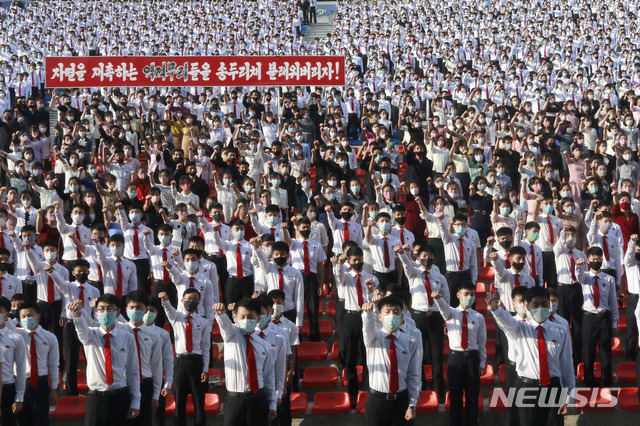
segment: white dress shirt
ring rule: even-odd
[[[150,231],[151,237],[153,241],[153,230],[142,224],[136,225],[130,223],[129,218],[124,213],[124,209],[118,209],[116,214],[121,225],[125,240],[124,249],[124,257],[130,260],[144,259],[148,259],[148,254],[144,246],[143,239],[144,236],[143,232],[146,228]],[[138,256],[134,256],[134,248],[133,241],[135,229],[137,226],[137,232],[139,252]]]
[[[565,245],[565,233],[562,232],[554,247],[555,258],[557,275],[559,284],[574,284],[577,280],[577,275],[574,268],[574,273],[576,280],[573,279],[574,277],[571,272],[571,254],[573,254],[574,264],[577,265],[577,259],[582,258],[586,259],[585,253],[575,248],[571,249]]]
[[[390,231],[390,235],[398,239],[401,245],[407,245],[412,246],[415,241],[415,237],[413,233],[406,228],[402,228],[395,224]]]
[[[602,272],[595,274],[592,270],[587,271],[587,266],[584,264],[576,267],[576,272],[578,280],[582,287],[583,301],[583,311],[586,313],[601,314],[607,311],[611,313],[612,327],[616,329],[619,317],[615,279],[611,276]],[[597,308],[594,303],[594,287],[598,284],[599,292],[599,305]]]
[[[287,344],[289,340],[284,331],[269,322],[264,330],[256,328],[255,333],[259,337],[264,339],[269,345],[272,352],[272,358],[275,363],[274,376],[275,374],[275,390],[277,399],[281,399],[285,386],[287,367],[287,356],[292,354],[291,347]]]
[[[470,351],[475,350],[479,351],[480,368],[484,368],[486,361],[486,325],[483,316],[474,310],[470,308],[465,311],[467,311],[468,345],[466,351]],[[449,303],[440,298],[435,301],[443,318],[445,319],[448,332],[449,346],[452,351],[465,351],[461,346],[462,334],[463,309],[461,305],[456,308],[451,308]]]
[[[55,212],[56,220],[56,226],[61,236],[64,250],[63,251],[62,259],[66,261],[78,260],[76,244],[68,236],[69,233],[76,233],[76,229],[80,237],[80,241],[85,244],[89,244],[91,241],[91,230],[87,227],[81,224],[77,226],[73,225],[69,225],[66,223],[61,209],[57,209]]]
[[[602,269],[612,269],[616,271],[617,277],[613,277],[618,281],[621,277],[622,269],[621,269],[623,253],[624,253],[623,240],[618,240],[617,236],[612,232],[606,232],[606,243],[609,258],[608,261],[604,253],[604,241],[605,235],[599,227],[596,220],[593,220],[587,234],[587,240],[590,247],[596,246],[603,249],[603,258]]]
[[[162,363],[162,342],[160,337],[154,329],[143,324],[137,327],[130,320],[127,324],[136,344],[136,349],[139,356],[141,374],[143,379],[151,378],[153,381],[153,390],[152,399],[155,400],[159,399],[162,383],[163,376]]]
[[[202,355],[203,361],[203,372],[208,373],[211,326],[208,320],[196,314],[190,315],[175,310],[168,301],[162,303],[164,309],[168,319],[172,326],[174,331],[175,349],[175,354],[188,354],[186,346],[186,325],[188,320],[187,316],[191,316],[192,330],[192,354]]]
[[[336,281],[339,291],[339,298],[345,298],[345,309],[349,311],[361,311],[362,306],[358,306],[358,292],[357,288],[358,280],[358,274],[360,277],[360,283],[362,294],[363,304],[372,302],[374,296],[374,292],[368,293],[365,283],[368,279],[373,279],[375,283],[373,289],[374,290],[378,287],[379,283],[376,277],[363,271],[359,274],[350,268],[347,272],[347,266],[338,264],[334,269],[336,276]]]
[[[86,283],[81,285],[77,281],[71,282],[64,280],[60,274],[54,270],[49,274],[53,279],[53,281],[58,291],[62,293],[64,297],[63,305],[65,306],[66,316],[67,319],[73,319],[73,314],[67,307],[68,304],[76,300],[80,299],[81,288],[83,293],[83,309],[87,315],[92,316],[93,310],[91,307],[91,302],[101,296],[98,289]]]
[[[525,239],[515,243],[524,248],[527,253],[525,264],[522,272],[531,275],[533,278],[532,269],[532,250],[535,257],[535,273],[538,286],[543,284],[543,264],[542,251],[538,245],[531,243]]]
[[[346,222],[342,220],[337,220],[333,212],[328,212],[327,217],[333,236],[333,251],[336,255],[342,253],[342,245],[344,242],[344,234],[345,226],[347,226],[349,231],[349,239],[357,244],[361,249],[363,245],[363,230],[361,225],[352,221]]]
[[[376,317],[375,313],[362,312],[364,345],[366,349],[366,359],[369,372],[370,388],[379,392],[390,393],[390,368],[389,349],[391,340],[390,333],[383,329],[376,328]],[[398,370],[398,393],[408,389],[410,406],[415,406],[421,389],[421,370],[422,359],[418,357],[418,342],[408,334],[398,331],[393,334]]]
[[[253,216],[252,214],[251,219],[251,224],[254,230],[258,236],[266,234],[274,235],[275,241],[284,241],[284,238],[281,226],[278,224],[272,227],[265,226],[260,223],[257,215]]]
[[[309,260],[309,268],[311,273],[317,274],[319,264],[327,259],[322,245],[317,241],[310,238],[306,240],[300,239],[291,239],[290,251],[292,266],[304,274],[304,244],[306,241]]]
[[[215,238],[213,236],[214,231],[210,222],[203,218],[199,218],[199,227],[204,236],[205,242],[205,252],[212,255],[221,256],[225,254],[222,248],[216,244]],[[217,233],[222,241],[231,241],[232,239],[229,225],[224,224],[220,224]]]
[[[204,274],[196,272],[193,276],[189,273],[180,271],[174,264],[169,270],[173,282],[176,288],[179,299],[178,306],[178,310],[183,310],[182,296],[186,289],[191,288],[191,283],[193,283],[193,288],[197,289],[200,293],[200,302],[196,310],[195,314],[199,315],[205,318],[212,324],[214,319],[213,316],[213,305],[219,301],[219,293],[217,288],[215,289],[210,281]]]
[[[435,271],[433,267],[428,271],[420,267],[416,267],[409,254],[406,252],[399,256],[402,263],[405,274],[408,279],[411,296],[411,308],[417,311],[424,312],[430,311],[434,312],[438,312],[438,308],[432,298],[432,304],[429,306],[429,298],[427,294],[426,283],[426,278],[428,274],[431,291],[440,291],[444,300],[450,304],[450,292],[445,277]]]
[[[162,353],[162,366],[165,379],[163,388],[171,389],[173,382],[173,372],[174,354],[171,342],[170,334],[165,329],[152,324],[149,327],[156,332],[160,341],[160,345]]]
[[[140,384],[139,367],[136,344],[133,335],[125,332],[116,326],[109,332],[111,336],[110,341],[113,382],[110,387],[106,382],[106,369],[104,349],[107,331],[102,326],[93,328],[88,326],[84,318],[80,316],[74,320],[78,337],[84,347],[87,363],[87,383],[90,390],[102,391],[117,390],[128,386],[131,397],[130,409],[139,409],[140,403]]]
[[[15,383],[16,394],[13,402],[23,402],[26,385],[26,366],[27,352],[23,336],[19,333],[11,330],[5,325],[0,330],[0,342],[1,348],[0,353],[3,358],[2,363],[2,385]]]
[[[124,257],[116,258],[109,256],[105,247],[101,245],[96,245],[98,257],[98,262],[103,271],[103,278],[104,292],[107,294],[116,294],[118,285],[118,262],[121,266],[122,276],[121,288],[122,286],[122,296],[126,296],[131,292],[138,289],[137,276],[137,270],[134,263]]]
[[[554,245],[558,240],[558,238],[563,226],[562,220],[555,216],[551,215],[542,214],[537,216],[536,222],[540,225],[539,239],[535,242],[541,249],[544,252],[550,252],[554,249]],[[551,243],[548,222],[547,218],[550,219],[553,232],[554,244]]]
[[[59,348],[57,339],[54,334],[47,331],[38,325],[35,330],[33,330],[36,343],[37,358],[38,364],[38,376],[40,377],[48,375],[50,380],[50,389],[57,389],[59,382]],[[30,377],[31,371],[31,330],[27,330],[21,327],[15,327],[12,322],[7,322],[8,329],[21,334],[26,346],[26,352],[27,362],[25,363],[26,371],[26,377]]]
[[[538,323],[531,319],[524,322],[512,316],[501,307],[492,312],[498,326],[508,335],[512,336],[518,347],[518,357],[514,360],[516,364],[516,371],[518,376],[540,381],[538,341]],[[547,358],[550,378],[560,378],[562,386],[570,393],[575,386],[575,382],[570,335],[567,329],[552,322],[546,321],[542,324],[547,350]]]
[[[378,234],[372,236],[368,244],[370,248],[373,261],[373,270],[380,273],[388,273],[396,270],[396,255],[392,248],[401,245],[399,239],[391,235],[386,235]],[[384,244],[386,240],[387,246],[387,250],[389,262],[389,267],[385,267],[384,259],[385,253]]]
[[[225,380],[227,391],[243,393],[249,391],[249,373],[247,363],[247,356],[245,336],[239,328],[231,322],[226,314],[221,316],[215,315],[217,320],[224,343]],[[255,358],[259,389],[264,389],[269,403],[269,409],[275,410],[277,400],[275,388],[275,362],[268,342],[260,338],[254,331],[250,336]]]
[[[214,233],[214,239],[219,247],[223,247],[227,262],[227,270],[230,276],[234,276],[237,277],[238,266],[236,261],[237,247],[240,244],[240,248],[242,263],[243,277],[247,277],[254,274],[253,267],[251,263],[251,257],[253,253],[253,246],[245,240],[242,240],[238,242],[234,240],[230,241],[223,241],[217,233]]]
[[[271,323],[282,329],[288,338],[290,346],[298,346],[300,343],[298,331],[296,325],[288,319],[281,314],[281,317],[272,319]]]
[[[10,300],[14,294],[23,292],[22,287],[22,281],[5,271],[0,277],[0,287],[1,291],[0,295]]]
[[[469,270],[471,274],[473,283],[477,281],[478,273],[477,257],[475,244],[466,235],[462,237],[453,234],[446,229],[443,221],[438,221],[438,225],[444,245],[445,252],[446,268],[447,272],[456,272]],[[460,260],[459,249],[460,239],[462,242],[464,253],[463,266],[460,270]]]
[[[164,269],[162,266],[162,262],[171,260],[173,247],[170,245],[166,246],[158,245],[153,245],[151,234],[144,236],[143,240],[145,248],[150,258],[151,266],[151,270],[153,275],[153,279],[162,281],[164,277]],[[166,273],[169,273],[168,269]]]
[[[626,252],[624,256],[624,263],[625,271],[627,279],[627,288],[629,293],[637,295],[640,294],[640,270],[639,263],[635,256],[636,252],[636,241],[630,240],[627,247]]]
[[[41,259],[39,255],[32,249],[26,251],[29,264],[34,273],[33,279],[36,281],[37,291],[37,299],[41,301],[48,301],[48,288],[49,274],[44,272],[44,266],[48,263]],[[63,279],[68,280],[68,271],[65,267],[58,263],[53,263],[53,268]],[[53,300],[56,301],[62,300],[62,294],[56,287],[54,281],[54,295]]]
[[[42,248],[36,244],[28,250],[22,245],[22,241],[14,237],[11,240],[15,255],[15,262],[14,275],[21,280],[35,280],[35,272],[29,263],[27,255],[27,251],[34,251],[39,258],[42,253]]]
[[[499,259],[491,262],[495,272],[495,286],[499,291],[500,299],[507,310],[512,313],[516,311],[512,298],[512,291],[516,286],[516,277],[518,280],[519,286],[530,288],[536,285],[532,277],[522,271],[518,273],[513,267],[506,269],[503,261]]]

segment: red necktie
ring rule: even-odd
[[[530,245],[531,249],[531,271],[530,271],[536,285],[537,285],[536,262],[535,264],[535,254],[534,245],[532,244]]]
[[[224,253],[222,249],[220,247],[219,251],[219,255],[222,256]],[[218,228],[218,232],[220,237],[221,237],[221,228]]]
[[[400,236],[401,244],[404,245],[405,243],[404,234],[404,230],[402,227],[400,230]]]
[[[138,227],[134,225],[133,240],[133,253],[135,257],[138,257],[140,254],[139,242],[138,233]]]
[[[361,285],[361,278],[360,274],[357,274],[356,277],[357,296],[358,298],[358,308],[362,307],[363,303],[363,295]]]
[[[186,324],[186,352],[191,353],[193,349],[193,338],[192,323],[191,321],[192,317],[193,316],[190,315],[186,316],[187,321]]]
[[[79,295],[79,300],[83,302],[84,305],[84,286],[82,285],[80,286],[79,287],[80,290]]]
[[[349,229],[348,224],[346,221],[344,224],[344,242],[348,241],[350,240],[349,233]]]
[[[459,238],[459,270],[461,271],[463,270],[464,262],[464,252],[463,239],[461,238]]]
[[[272,236],[275,237],[275,228],[271,228],[270,231]]]
[[[256,365],[256,361],[252,343],[251,342],[251,337],[248,333],[245,336],[246,345],[249,385],[250,390],[253,394],[257,394],[259,390],[259,385]]]
[[[355,113],[355,108],[354,101],[355,100],[351,99],[351,107],[352,113]]]
[[[465,310],[461,312],[463,313],[461,332],[461,347],[464,351],[468,348],[468,326],[467,311]]]
[[[0,231],[0,248],[5,248],[4,233],[3,231]]]
[[[117,269],[116,290],[116,295],[118,298],[122,298],[122,283],[123,277],[122,272],[121,259],[117,259]]]
[[[237,118],[237,111],[235,102],[234,101],[233,106],[234,118]]]
[[[593,304],[597,310],[600,306],[600,292],[598,280],[598,275],[594,276],[593,293]]]
[[[3,292],[2,291],[2,282],[4,278],[5,277],[0,277],[0,297],[1,297]]]
[[[605,258],[608,263],[609,260],[609,252],[606,235],[603,235],[602,239],[603,253]]]
[[[303,241],[303,250],[304,256],[303,254],[304,270],[304,274],[308,276],[311,273],[310,270],[309,252],[308,247],[308,241]]]
[[[106,382],[108,386],[112,385],[114,380],[113,377],[112,363],[111,352],[111,339],[112,335],[110,333],[106,333],[105,336],[104,350],[105,366]]]
[[[389,392],[393,394],[397,393],[399,389],[398,368],[398,364],[395,343],[394,341],[396,337],[392,334],[389,335],[390,340],[389,353],[389,358],[390,362],[389,371],[390,375],[389,380]]]
[[[509,253],[507,251],[506,255],[505,264],[506,269],[509,269],[511,266]]]
[[[240,245],[238,242],[237,247],[236,253],[237,271],[237,276],[238,280],[243,278],[242,259],[242,255],[240,247]]]
[[[79,248],[77,246],[76,248],[76,253],[77,259],[83,258]],[[79,227],[76,227],[76,231],[75,233],[76,239],[80,240]]]
[[[425,271],[425,288],[427,296],[428,303],[428,307],[433,305],[433,300],[431,296],[432,289],[431,288],[428,272]]]
[[[551,314],[549,317],[549,318],[551,321],[555,321],[554,316],[554,314]]]
[[[141,363],[140,345],[139,341],[138,334],[140,330],[139,328],[133,328],[136,345],[139,364],[139,370],[140,380],[142,380]]]
[[[549,367],[548,368],[547,351],[546,344],[543,331],[543,327],[540,325],[537,327],[538,333],[537,339],[538,341],[540,378],[540,384],[543,386],[548,386],[550,382]]]
[[[283,272],[283,268],[280,268],[278,269],[279,273],[279,290],[282,291],[283,291],[284,287],[284,281]]]
[[[165,285],[169,283],[170,279],[168,269],[165,267],[163,267],[163,282]],[[163,250],[163,254],[162,258],[163,262],[167,262],[168,258],[167,257],[167,250],[165,247]]]
[[[49,275],[47,282],[47,302],[50,304],[54,302],[54,295],[55,297],[54,289],[54,285],[53,278]]]
[[[190,277],[189,278],[189,288],[194,288],[194,277],[192,276]]]
[[[519,273],[517,273],[515,274],[515,278],[514,287],[516,288],[520,286]]]
[[[384,248],[383,246],[384,254],[384,265],[387,270],[390,266],[390,259],[388,247],[387,238],[385,237],[383,238],[384,242]]]
[[[30,386],[34,388],[38,386],[39,380],[38,362],[37,353],[37,348],[35,338],[35,331],[30,332],[31,337],[30,346],[31,369],[30,376]]]
[[[143,115],[142,101],[141,103],[140,101],[139,108],[139,112],[141,118]]]
[[[550,216],[547,216],[547,220],[549,231],[549,240],[551,245],[554,245],[555,242],[553,229],[551,221]]]
[[[103,282],[103,274],[101,266],[98,263],[98,277],[100,282]]]
[[[570,271],[571,277],[574,283],[576,281],[575,268],[576,265],[574,256],[573,255],[573,250],[571,250],[570,253]]]

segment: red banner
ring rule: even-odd
[[[49,57],[45,58],[46,80],[46,88],[115,87],[131,86],[135,87],[172,86],[188,87],[193,86],[203,87],[210,86],[294,86],[298,85],[325,86],[345,86],[345,60],[343,56],[202,56],[108,57]]]

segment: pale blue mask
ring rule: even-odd
[[[544,206],[543,210],[545,214],[550,215],[552,214],[554,209],[552,205],[546,205],[548,206]]]
[[[388,330],[392,332],[395,332],[400,326],[402,322],[402,318],[400,315],[390,314],[382,317],[384,327]]]
[[[148,311],[148,312],[144,314],[143,319],[144,323],[149,325],[150,324],[154,323],[155,320],[157,316],[157,314],[153,312]]]
[[[31,330],[32,330],[36,327],[37,323],[36,318],[32,317],[28,317],[21,320],[21,326],[26,329]]]
[[[529,314],[529,316],[537,322],[539,323],[543,323],[549,317],[550,313],[550,309],[541,307],[542,308],[538,308],[530,309]]]
[[[127,315],[130,320],[131,321],[135,323],[142,321],[145,313],[143,311],[127,309]]]
[[[462,296],[461,299],[460,303],[464,307],[468,308],[472,306],[475,300],[475,296]]]
[[[457,235],[461,237],[466,234],[466,227],[462,226],[458,226],[460,227],[455,227],[454,230],[456,234]]]
[[[383,232],[387,232],[390,230],[391,224],[388,222],[381,222],[380,224],[379,222],[378,228]]]
[[[170,244],[172,239],[172,237],[168,235],[162,235],[164,236],[159,236],[159,240],[162,245],[166,246]]]
[[[268,216],[267,218],[267,222],[271,227],[275,226],[278,222],[279,219],[278,216]]]
[[[257,321],[252,319],[245,319],[243,320],[238,320],[237,323],[238,328],[244,333],[242,334],[248,334],[255,330],[257,323]]]
[[[103,327],[108,328],[114,324],[116,320],[116,313],[114,312],[99,312],[97,316],[98,321]]]
[[[237,231],[233,233],[233,235],[235,240],[238,241],[242,240],[244,238],[245,232],[243,231]]]
[[[271,319],[271,315],[262,315],[259,320],[257,324],[258,329],[262,329],[267,326],[268,323]]]

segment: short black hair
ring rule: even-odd
[[[347,255],[348,257],[355,256],[363,256],[363,251],[360,247],[356,245],[357,246],[352,247],[347,251]]]
[[[540,230],[540,226],[537,222],[533,221],[531,221],[526,223],[524,228],[526,232],[527,231],[531,229],[535,229]]]
[[[546,288],[539,286],[535,286],[528,289],[525,295],[525,302],[526,300],[529,304],[533,298],[538,297],[543,297],[549,300],[549,292]]]
[[[265,295],[264,293],[259,295],[256,299],[260,304],[261,307],[266,309],[268,310],[272,307],[273,303],[273,299],[266,294]]]
[[[111,235],[109,238],[109,243],[113,242],[125,244],[124,236],[121,234],[116,234],[118,233]]]
[[[78,267],[84,267],[82,266],[89,268],[91,267],[89,262],[85,259],[78,259],[73,262],[73,269],[77,268]]]
[[[201,254],[201,252],[200,250],[192,249],[187,249],[183,251],[183,259],[186,258],[187,255],[194,255],[199,258]]]
[[[136,303],[141,303],[145,305],[145,306],[149,306],[150,304],[150,300],[149,296],[143,293],[143,292],[139,290],[135,290],[135,291],[130,292],[126,298],[126,304],[127,304],[131,302]]]
[[[261,305],[259,301],[253,298],[251,298],[245,297],[239,301],[235,304],[234,311],[237,312],[238,308],[242,307],[259,315],[261,309]]]
[[[170,235],[173,231],[173,227],[170,224],[166,223],[162,223],[164,224],[159,225],[157,229],[157,231],[161,231],[170,233]]]
[[[41,314],[41,310],[39,306],[34,302],[29,300],[25,300],[23,304],[20,306],[19,311],[19,315],[22,310],[27,309],[33,309],[37,314]]]
[[[112,294],[105,294],[101,296],[96,300],[96,306],[100,303],[102,302],[113,305],[120,309],[120,299],[116,296]]]
[[[381,311],[384,306],[399,307],[401,311],[403,307],[403,300],[393,295],[390,296],[387,296],[381,299],[378,303],[378,311]]]
[[[201,300],[201,294],[197,289],[193,288],[187,288],[183,293],[182,298],[183,296],[183,298],[189,294],[194,294],[192,293],[198,294],[198,295]]]
[[[274,213],[279,216],[280,214],[280,208],[278,205],[274,204],[270,204],[265,207],[265,214],[272,213]]]
[[[274,243],[271,250],[275,252],[276,250],[281,251],[288,253],[290,252],[290,248],[289,246],[286,242],[282,241],[278,241]]]
[[[513,234],[513,230],[509,227],[505,227],[507,226],[499,228],[496,232],[496,236],[498,237],[505,236],[512,236]]]
[[[602,257],[603,255],[603,249],[597,246],[591,246],[586,252],[587,257],[592,256],[597,256]]]
[[[464,290],[476,291],[476,285],[471,281],[462,281],[458,286],[458,287],[457,291]]]
[[[527,254],[526,250],[523,247],[519,246],[514,246],[510,248],[509,253],[510,256],[519,255],[526,256]]]
[[[512,291],[511,295],[512,299],[516,299],[514,298],[519,295],[523,297],[524,298],[528,290],[528,287],[522,286],[518,286],[520,287],[515,287]]]
[[[0,296],[0,307],[6,308],[5,309],[5,311],[8,312],[11,310],[11,304],[10,300],[3,296]]]
[[[385,212],[379,212],[376,218],[376,220],[382,219],[387,218],[385,219],[391,220],[391,216],[387,213]]]

